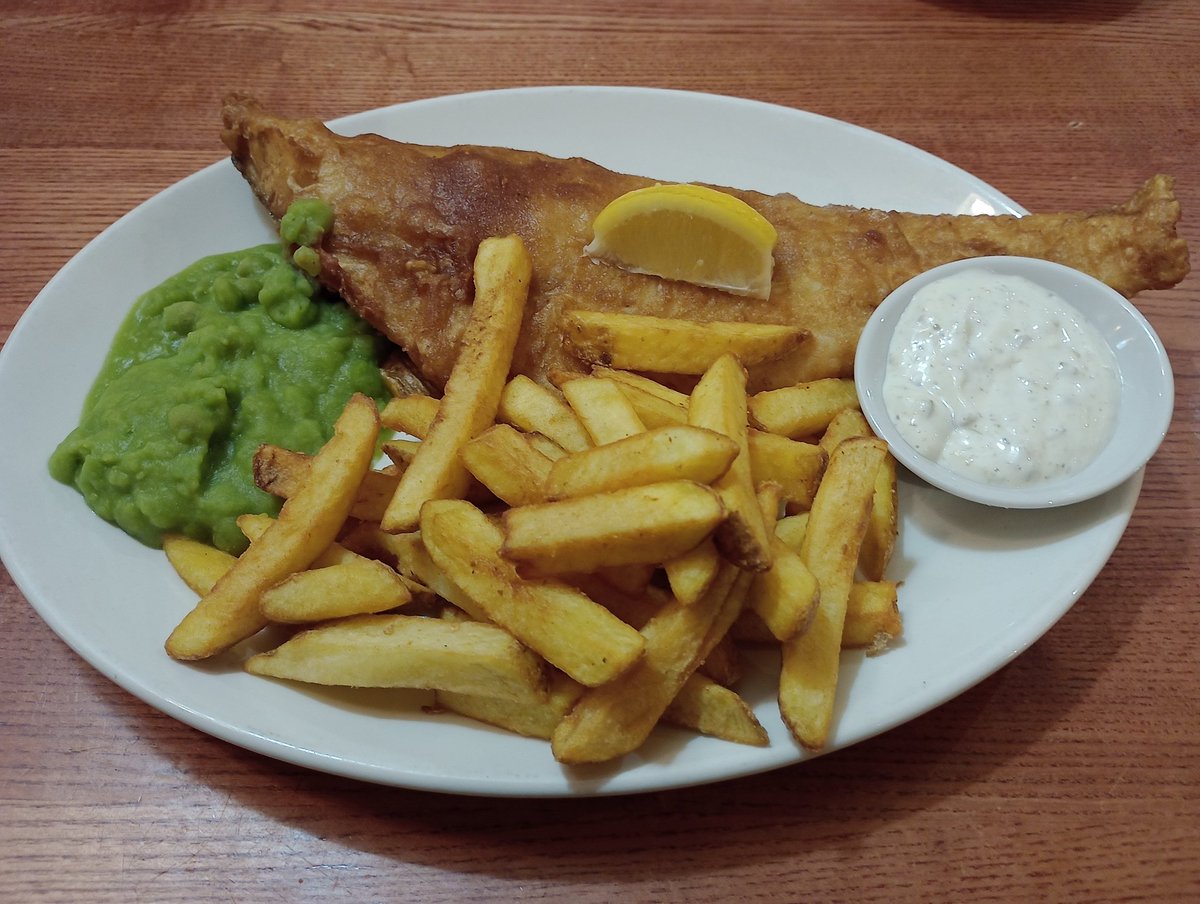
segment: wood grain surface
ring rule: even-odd
[[[1138,302],[1163,337],[1176,371],[1177,409],[1170,435],[1148,469],[1140,504],[1113,558],[1069,614],[1023,656],[949,704],[878,738],[794,768],[691,790],[610,799],[501,801],[380,788],[287,766],[208,737],[148,707],[95,672],[49,630],[0,568],[0,900],[16,902],[386,901],[1186,901],[1200,899],[1200,506],[1200,275],[1174,289],[1145,295]],[[244,87],[279,108],[325,118],[408,100],[481,89],[544,84],[646,85],[739,95],[833,116],[905,140],[971,171],[1030,209],[1081,209],[1117,203],[1154,171],[1175,174],[1194,258],[1200,246],[1200,8],[1190,0],[952,0],[564,2],[260,2],[256,0],[0,3],[0,343],[44,284],[94,235],[143,200],[223,155],[216,127],[220,96]]]

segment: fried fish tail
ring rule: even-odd
[[[1074,213],[1040,214],[1019,219],[1009,216],[942,216],[920,217],[900,215],[901,231],[920,258],[922,269],[965,257],[993,255],[1019,255],[1046,259],[1085,271],[1129,298],[1141,290],[1168,288],[1178,283],[1190,270],[1186,244],[1176,231],[1181,209],[1173,191],[1174,179],[1159,174],[1146,181],[1128,201],[1110,209],[1088,214]]]
[[[559,315],[572,307],[699,320],[728,320],[799,326],[809,331],[808,339],[782,358],[749,368],[751,392],[824,377],[851,375],[858,334],[873,310],[892,289],[931,266],[956,259],[1002,254],[1047,258],[1086,271],[1126,294],[1173,285],[1188,272],[1187,248],[1174,229],[1180,212],[1168,177],[1153,178],[1127,204],[1095,214],[1036,214],[1024,217],[927,215],[807,204],[791,196],[724,189],[761,212],[778,230],[771,297],[758,300],[626,271],[590,260],[584,253],[595,217],[613,198],[654,181],[613,172],[587,160],[555,158],[532,152],[472,146],[441,148],[391,141],[376,135],[340,137],[315,120],[293,120],[269,114],[247,96],[232,96],[225,103],[223,137],[236,165],[268,210],[278,219],[297,197],[319,197],[334,207],[334,222],[319,244],[320,279],[409,355],[423,379],[442,385],[452,369],[472,298],[472,261],[479,242],[491,235],[519,234],[531,254],[534,276],[512,371],[549,383],[551,372],[585,370],[564,339]]]

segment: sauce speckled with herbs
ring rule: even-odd
[[[965,477],[988,483],[1020,487],[1076,474],[1092,461],[1112,435],[1119,402],[1120,382],[1115,357],[1099,332],[1065,299],[1026,278],[967,268],[921,288],[899,319],[889,350],[882,393],[888,414],[904,439],[920,454]]]

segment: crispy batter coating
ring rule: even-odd
[[[1174,285],[1189,272],[1187,248],[1174,229],[1180,213],[1170,177],[1154,176],[1126,203],[1101,213],[1010,216],[928,215],[806,204],[792,196],[725,189],[760,211],[778,230],[772,293],[765,302],[626,271],[590,260],[584,253],[595,215],[614,198],[654,180],[614,173],[584,159],[559,159],[532,152],[472,146],[445,148],[400,143],[369,134],[351,138],[336,135],[316,120],[291,120],[267,113],[251,98],[235,95],[225,100],[223,138],[236,164],[266,208],[278,219],[296,197],[319,197],[334,207],[334,223],[319,247],[322,281],[404,350],[427,381],[442,385],[451,370],[472,297],[472,261],[480,241],[491,235],[519,234],[532,255],[534,274],[525,324],[512,369],[545,382],[553,369],[582,370],[558,329],[558,312],[572,307],[704,320],[734,320],[802,325],[812,336],[787,357],[750,369],[751,391],[824,377],[851,375],[857,336],[873,309],[894,287],[931,266],[966,257],[1008,253],[1050,259],[1088,272],[1125,294]]]

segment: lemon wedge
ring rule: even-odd
[[[628,192],[608,204],[593,221],[593,238],[584,251],[593,258],[627,270],[719,289],[739,295],[765,299],[770,295],[774,246],[778,236],[772,224],[746,203],[730,194],[695,184],[660,184]]]

